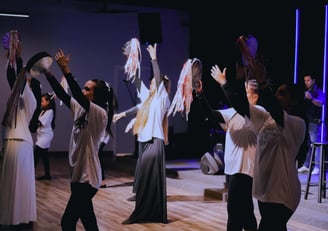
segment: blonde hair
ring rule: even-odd
[[[140,130],[144,127],[148,119],[149,109],[150,109],[150,105],[154,96],[155,96],[155,91],[152,92],[151,91],[148,97],[145,101],[142,106],[138,111],[136,118],[136,122],[133,129],[133,134],[136,135],[138,134]]]
[[[157,91],[157,87],[154,91],[150,91],[148,97],[140,108],[137,113],[136,120],[135,124],[133,128],[133,133],[134,135],[138,135],[141,129],[144,128],[147,122],[150,108],[150,105]],[[164,140],[165,144],[168,144],[168,117],[166,112],[165,115],[163,119],[162,124],[164,135]],[[170,82],[168,77],[163,75],[162,80],[167,91],[169,91],[170,87]]]

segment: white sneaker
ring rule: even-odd
[[[314,175],[320,174],[319,173],[319,169],[320,168],[316,167],[312,170],[311,174]]]
[[[307,167],[303,165],[302,167],[298,168],[298,172],[301,173],[308,172],[309,171],[309,167],[308,169]]]

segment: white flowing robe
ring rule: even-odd
[[[33,141],[32,136],[29,130],[29,122],[33,115],[37,102],[27,82],[20,97],[17,112],[17,124],[11,128],[7,127],[3,127],[3,136],[4,141],[3,146],[3,152],[2,166],[0,174],[0,224],[5,225],[16,225],[22,223],[36,222],[37,218],[36,197],[34,160],[33,149]]]

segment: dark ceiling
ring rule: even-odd
[[[137,6],[154,7],[158,8],[179,9],[190,9],[191,7],[191,1],[189,0],[161,0],[75,0],[78,2],[86,2],[90,3],[94,2],[95,3],[103,4],[107,6],[111,4],[130,5]],[[209,3],[209,0],[205,0],[205,2],[208,1]]]
[[[212,7],[214,6],[218,8],[218,14],[220,8],[225,7],[229,7],[233,8],[238,7],[250,7],[255,8],[269,5],[280,7],[284,7],[288,6],[296,8],[317,6],[322,5],[328,4],[328,0],[317,0],[313,1],[307,0],[299,0],[277,1],[265,1],[255,0],[251,1],[237,0],[222,1],[208,0],[197,1],[187,0],[75,0],[81,2],[93,2],[106,5],[111,4],[131,5],[138,6],[155,7],[159,8],[178,9],[206,9],[206,5]]]

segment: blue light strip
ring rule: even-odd
[[[327,29],[328,23],[327,19],[328,15],[327,17],[328,11],[328,5],[325,5],[325,26],[324,30],[325,28],[324,41],[324,58],[323,63],[324,61],[323,70],[323,91],[325,94],[326,88],[326,75],[327,69],[326,71],[327,67],[326,69],[327,61]]]
[[[298,65],[298,58],[299,36],[299,9],[296,9],[296,12],[295,17],[296,15],[295,22],[295,47],[294,64],[294,82],[295,84],[297,83],[298,69],[297,71]]]
[[[327,63],[327,21],[328,5],[325,5],[325,16],[324,41],[324,50],[323,59],[324,57],[323,64],[323,77],[322,75],[323,93],[327,92],[326,91],[326,79],[327,67],[326,69]],[[322,107],[322,121],[323,121],[321,129],[321,141],[325,140],[326,132],[326,128],[325,123],[326,123],[325,119],[326,113],[325,107],[326,109],[326,105],[325,103]]]

